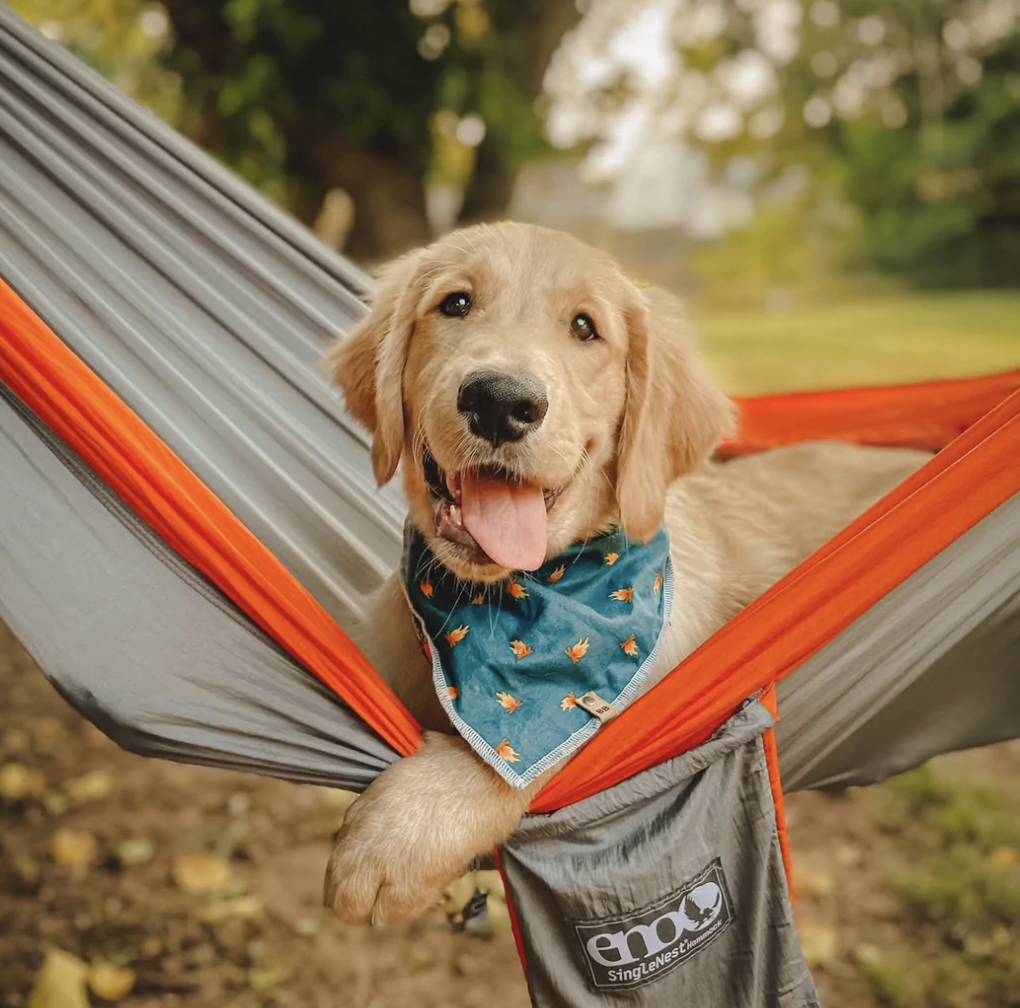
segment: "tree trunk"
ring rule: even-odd
[[[539,98],[548,65],[566,33],[578,22],[579,14],[575,0],[493,0],[496,30],[496,60],[503,74],[516,81],[532,102]],[[495,220],[505,216],[509,207],[519,166],[510,137],[491,127],[478,150],[475,168],[467,188],[459,217],[460,225]]]
[[[311,184],[308,203],[298,215],[310,225],[320,211],[328,191],[338,188],[344,190],[353,200],[353,223],[344,247],[345,253],[364,267],[370,268],[411,249],[428,243],[432,236],[427,214],[423,180],[425,172],[419,156],[408,150],[385,154],[349,145],[339,131],[310,128],[309,123],[288,134],[288,150],[295,163],[295,172]]]
[[[427,215],[422,170],[397,159],[391,159],[365,152],[350,161],[345,160],[336,166],[332,176],[334,183],[347,191],[354,200],[354,222],[346,244],[345,252],[362,265],[372,266],[430,241],[432,236]]]
[[[476,162],[459,214],[459,223],[466,224],[493,221],[505,216],[512,196],[516,175],[516,168],[498,140],[487,136],[478,149]]]

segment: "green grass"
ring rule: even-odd
[[[916,1008],[919,999],[922,995],[915,965],[896,958],[875,958],[863,960],[860,964],[862,970],[868,981],[875,999],[882,1008]]]
[[[895,950],[878,950],[859,964],[877,1002],[885,1008],[995,1008],[1020,1004],[1020,886],[1020,808],[1010,795],[986,784],[949,777],[928,766],[888,782],[870,795],[874,818],[881,827],[902,837],[908,865],[895,872],[890,883],[929,953],[907,960]]]
[[[983,784],[952,780],[940,774],[929,764],[891,780],[886,787],[891,800],[888,806],[904,817],[918,819],[937,832],[945,842],[971,844],[986,853],[997,847],[1020,844],[1020,829],[1014,804],[1004,792]]]
[[[977,376],[1020,367],[1020,292],[949,292],[878,295],[867,295],[823,305],[815,303],[784,312],[715,310],[705,307],[694,313],[696,327],[711,370],[732,395],[747,395],[899,383]]]

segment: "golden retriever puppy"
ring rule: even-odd
[[[390,265],[380,277],[372,313],[335,350],[330,360],[350,411],[372,434],[374,476],[383,485],[402,467],[413,549],[427,559],[427,575],[406,571],[386,584],[372,606],[371,631],[352,633],[364,652],[427,729],[420,752],[389,767],[352,807],[336,842],[326,876],[325,901],[348,923],[389,921],[418,913],[439,899],[444,886],[510,835],[541,785],[580,743],[556,744],[526,772],[510,739],[489,738],[451,699],[473,688],[475,671],[503,682],[483,720],[507,715],[540,734],[560,715],[557,706],[529,713],[526,686],[514,687],[534,652],[527,627],[505,642],[479,624],[472,639],[485,645],[454,688],[434,659],[438,642],[451,657],[470,632],[469,620],[429,635],[425,616],[412,617],[411,606],[429,607],[437,578],[454,579],[458,604],[491,601],[490,611],[566,586],[574,569],[556,558],[589,559],[589,544],[623,542],[590,567],[594,594],[647,630],[647,641],[621,631],[608,666],[633,656],[631,677],[595,688],[584,697],[563,691],[562,710],[583,706],[591,730],[657,681],[710,635],[928,458],[922,453],[815,443],[719,464],[710,455],[735,424],[734,406],[703,371],[677,301],[657,289],[638,289],[611,258],[560,232],[506,222],[459,231]],[[564,675],[578,674],[599,645],[597,626],[620,627],[620,615],[598,611],[588,635],[575,634],[553,647]],[[601,581],[629,563],[648,586],[640,615],[633,589]],[[644,549],[658,568],[642,574]]]

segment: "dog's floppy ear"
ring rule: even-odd
[[[620,433],[617,460],[616,493],[622,527],[634,539],[647,543],[663,524],[666,493],[671,483],[708,457],[721,440],[735,431],[736,408],[705,372],[676,302],[660,291],[638,292],[635,288],[633,304],[628,312],[629,345],[627,367],[627,401]]]
[[[372,459],[374,475],[381,486],[393,477],[400,460],[404,441],[403,371],[414,326],[415,311],[420,297],[420,275],[423,256],[420,250],[408,254],[387,266],[379,276],[370,314],[330,352],[326,362],[333,372],[334,380],[343,392],[348,411],[373,434]]]

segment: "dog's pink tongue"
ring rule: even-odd
[[[464,525],[481,548],[495,563],[513,570],[531,571],[539,568],[544,561],[547,547],[547,515],[542,487],[531,484],[512,482],[475,473],[465,473],[462,477],[461,511]]]

